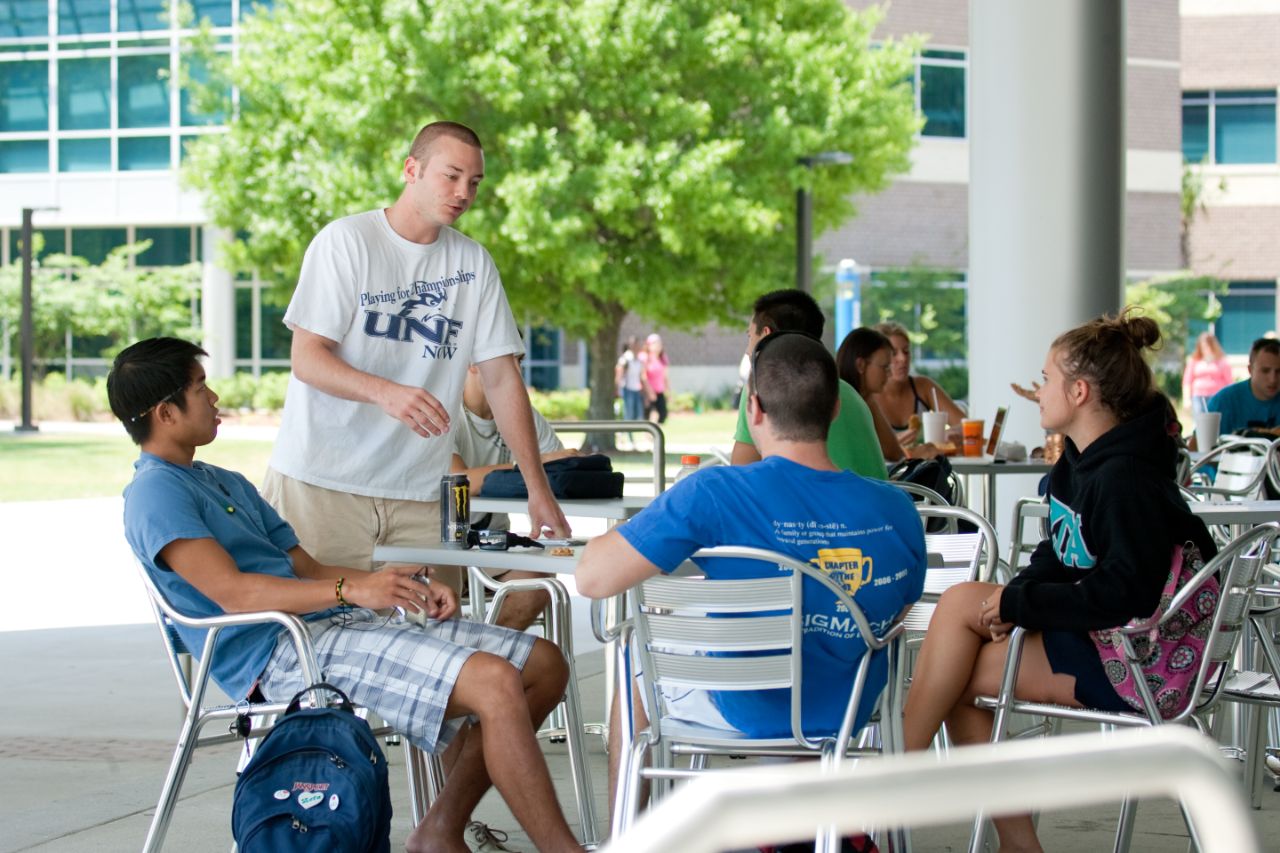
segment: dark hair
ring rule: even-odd
[[[1058,362],[1067,380],[1086,379],[1096,389],[1100,402],[1122,422],[1126,422],[1151,408],[1156,390],[1153,374],[1143,355],[1144,350],[1156,347],[1162,334],[1155,320],[1134,313],[1134,309],[1128,307],[1118,315],[1104,315],[1060,335],[1052,344],[1051,351],[1058,351]]]
[[[849,333],[839,347],[836,358],[840,378],[852,386],[861,393],[861,378],[856,364],[859,359],[868,359],[874,354],[884,349],[892,349],[892,344],[888,337],[871,327],[859,327]]]
[[[792,441],[825,441],[836,410],[839,394],[835,363],[825,346],[818,340],[804,333],[788,332],[775,332],[758,343],[752,359],[752,393],[756,394],[761,410],[768,414],[772,428],[777,438]]]
[[[172,402],[181,410],[185,410],[184,392],[191,383],[193,369],[207,352],[192,342],[174,338],[163,337],[141,340],[121,351],[116,357],[106,381],[109,404],[113,413],[122,423],[135,444],[141,444],[149,439],[151,432],[151,412],[162,402]]]
[[[1251,364],[1258,352],[1267,352],[1268,354],[1280,356],[1280,341],[1273,338],[1262,337],[1257,339],[1252,343],[1249,354],[1249,361]]]
[[[481,142],[477,134],[470,128],[457,122],[447,121],[437,121],[425,125],[417,134],[411,145],[409,156],[419,161],[425,161],[429,156],[431,146],[438,139],[444,136],[451,137],[476,148],[483,150]]]
[[[826,319],[816,301],[806,292],[793,288],[774,291],[758,298],[754,304],[752,321],[757,330],[767,327],[773,332],[784,331],[797,331],[806,333],[816,339],[821,339]]]

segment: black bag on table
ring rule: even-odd
[[[609,457],[601,454],[566,457],[545,463],[544,468],[554,496],[561,499],[621,499],[623,492],[624,474],[613,471]],[[527,498],[528,494],[522,474],[517,467],[510,470],[492,471],[485,477],[482,489],[476,496],[503,498]]]

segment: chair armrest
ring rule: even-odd
[[[322,672],[317,661],[311,636],[304,622],[299,616],[279,611],[255,611],[198,618],[185,616],[171,607],[161,598],[161,607],[168,619],[185,627],[211,629],[206,641],[206,653],[212,650],[212,645],[217,634],[222,628],[235,626],[268,623],[274,622],[289,632],[302,670],[305,683],[310,685],[322,680]]]

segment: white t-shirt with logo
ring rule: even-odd
[[[298,284],[283,321],[337,342],[336,355],[355,368],[405,385],[423,388],[436,397],[455,422],[462,415],[461,396],[468,365],[524,351],[494,260],[482,246],[451,228],[442,228],[435,242],[424,245],[405,240],[392,229],[382,209],[338,219],[316,235],[305,254]],[[451,435],[423,438],[375,405],[345,400],[326,393],[291,376],[280,430],[269,465],[280,474],[321,487],[366,496],[429,501],[438,499],[440,478],[449,472],[452,448]]]
[[[454,444],[453,452],[460,456],[466,468],[474,468],[510,464],[513,460],[511,452],[498,430],[495,420],[483,418],[469,411],[464,406],[462,416],[454,421],[452,433]],[[564,449],[563,445],[551,426],[541,414],[534,409],[532,414],[540,455]],[[509,530],[509,519],[506,513],[493,513],[486,527],[492,530]],[[485,513],[472,512],[472,523],[482,520]],[[478,483],[471,483],[472,489],[476,489]]]

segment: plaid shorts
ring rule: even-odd
[[[460,670],[471,655],[479,650],[504,658],[522,670],[535,640],[531,635],[496,626],[457,619],[429,622],[424,626],[409,622],[391,623],[371,610],[355,609],[345,615],[308,622],[320,667],[326,680],[343,690],[357,704],[369,708],[422,750],[432,753],[442,752],[467,719],[463,716],[445,720],[446,708]],[[286,701],[305,687],[297,655],[288,633],[283,630],[258,684],[263,694],[272,701]]]

